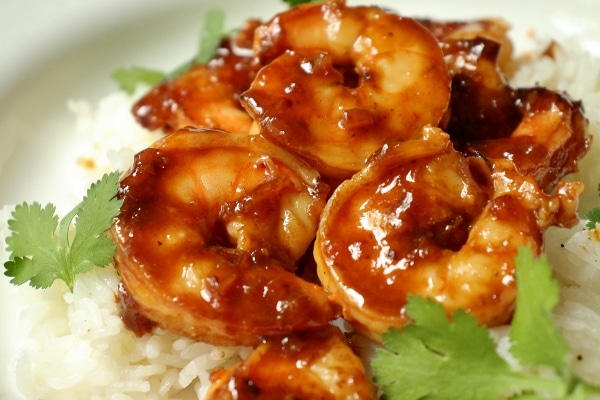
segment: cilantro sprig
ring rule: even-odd
[[[551,279],[551,269],[545,257],[535,258],[529,248],[520,248],[517,258],[517,294],[516,311],[512,324],[510,338],[512,344],[511,353],[522,365],[521,369],[515,370],[497,353],[488,329],[478,325],[474,317],[461,310],[456,311],[449,320],[441,305],[431,300],[415,296],[409,298],[407,312],[414,322],[404,327],[402,331],[390,330],[384,334],[384,346],[377,351],[377,357],[372,364],[376,380],[383,390],[387,400],[446,399],[478,400],[483,399],[584,399],[592,393],[600,393],[600,389],[590,386],[573,374],[567,366],[571,351],[552,320],[551,313],[559,298],[558,284]],[[539,374],[541,368],[552,370],[553,374]]]
[[[16,206],[8,223],[11,234],[6,240],[9,259],[4,265],[6,276],[12,277],[11,283],[18,285],[28,282],[33,288],[48,288],[57,278],[65,281],[71,291],[74,287],[75,275],[90,271],[94,266],[103,267],[111,262],[116,246],[105,233],[110,227],[122,204],[121,200],[116,199],[119,179],[119,172],[104,175],[99,181],[90,186],[84,199],[59,222],[55,206],[51,204],[43,206],[36,202],[29,204],[25,202]]]
[[[197,51],[193,58],[170,72],[165,72],[158,70],[135,66],[128,68],[120,68],[116,70],[111,74],[111,78],[119,85],[120,89],[130,94],[134,92],[137,84],[145,84],[153,86],[165,80],[174,78],[186,72],[195,64],[207,63],[214,55],[225,33],[225,14],[223,10],[219,9],[209,9],[204,16],[203,28],[200,35]]]
[[[203,21],[203,26],[200,36],[196,53],[192,59],[187,61],[170,72],[166,72],[159,70],[137,66],[133,66],[128,68],[119,68],[111,73],[111,78],[118,84],[119,88],[127,93],[132,94],[135,90],[138,84],[146,84],[150,86],[156,85],[163,81],[177,77],[189,70],[195,64],[203,64],[208,62],[215,54],[223,38],[227,33],[225,26],[225,12],[221,9],[210,9],[205,13]],[[290,7],[306,3],[316,3],[324,1],[322,0],[281,0]]]

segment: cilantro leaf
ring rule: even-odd
[[[167,75],[163,72],[155,70],[135,66],[130,68],[120,68],[116,70],[111,74],[111,78],[118,84],[119,88],[127,93],[131,94],[135,91],[137,84],[144,83],[150,86],[153,86],[159,83],[165,79]]]
[[[588,223],[587,221],[586,226],[588,229],[595,229],[596,225],[596,224],[600,222],[600,208],[595,208],[588,211],[588,212],[585,216],[586,219],[588,219]]]
[[[519,361],[521,365],[534,369],[541,366],[552,367],[557,377],[561,378],[565,385],[564,399],[585,399],[591,394],[600,394],[600,388],[592,386],[573,374],[568,367],[569,358],[572,354],[569,346],[554,322],[551,313],[559,301],[560,289],[556,281],[552,280],[552,269],[545,255],[536,258],[529,248],[520,248],[516,259],[517,267],[516,273],[517,287],[517,305],[512,323],[510,338],[512,343],[511,352]]]
[[[600,207],[597,207],[592,209],[586,213],[585,218],[589,220],[588,221],[585,226],[589,229],[594,229],[596,228],[596,224],[600,222]],[[597,189],[599,196],[600,194],[600,184],[599,183]]]
[[[516,258],[517,272],[517,290],[516,311],[511,327],[512,354],[524,368],[514,369],[498,355],[487,328],[479,326],[474,317],[459,309],[448,319],[442,305],[432,301],[413,296],[408,298],[407,313],[414,322],[405,326],[402,331],[391,330],[383,334],[384,346],[376,351],[377,357],[372,363],[375,379],[384,392],[384,397],[389,400],[446,399],[517,399],[521,400],[538,399],[585,399],[591,394],[600,394],[600,389],[586,383],[572,373],[567,365],[570,351],[566,342],[552,321],[551,313],[558,301],[559,287],[552,279],[552,270],[545,257],[535,258],[530,249],[521,247]],[[550,368],[554,373],[540,374],[536,371],[541,367]]]
[[[11,283],[20,284],[30,281],[33,287],[47,287],[59,276],[53,267],[59,263],[59,256],[53,249],[54,245],[54,233],[58,225],[58,218],[55,214],[55,207],[50,204],[44,207],[37,203],[30,204],[17,205],[12,215],[14,219],[8,221],[8,226],[12,233],[6,240],[7,250],[12,252],[8,261],[4,264],[6,269],[5,275],[12,277]]]
[[[432,300],[425,300],[419,297],[410,297],[407,312],[415,322],[404,327],[402,331],[392,330],[384,334],[384,348],[377,351],[377,357],[372,363],[376,381],[383,389],[387,399],[401,400],[434,399],[501,399],[524,390],[542,389],[555,393],[563,391],[562,383],[552,379],[535,377],[531,378],[514,371],[496,352],[494,344],[486,328],[478,326],[476,319],[462,310],[455,312],[450,322],[442,306]]]
[[[75,275],[89,271],[95,266],[103,267],[111,262],[116,246],[105,233],[112,223],[123,201],[116,199],[119,179],[119,172],[114,172],[104,176],[89,188],[84,199],[59,222],[55,207],[50,204],[43,207],[38,203],[29,204],[25,203],[16,206],[8,223],[11,234],[6,240],[7,249],[10,253],[8,261],[4,264],[6,276],[12,277],[11,283],[18,285],[28,282],[33,288],[47,288],[57,279],[62,279],[73,291]]]
[[[570,351],[568,345],[552,319],[552,312],[559,300],[559,286],[552,278],[552,270],[545,255],[536,258],[528,248],[520,248],[516,260],[518,267],[516,271],[517,291],[517,306],[513,319],[510,336],[512,344],[511,353],[519,359],[520,363],[526,366],[549,366],[560,370],[564,366]]]
[[[200,36],[198,48],[195,56],[190,60],[177,68],[166,75],[166,79],[173,79],[189,70],[195,64],[203,64],[208,62],[215,54],[225,34],[225,14],[223,10],[219,9],[209,9],[204,16],[203,29]]]
[[[106,175],[104,179],[92,184],[86,196],[78,208],[75,229],[76,233],[71,246],[74,263],[79,265],[90,264],[88,270],[95,266],[104,266],[110,263],[115,250],[115,245],[105,233],[112,225],[114,219],[121,207],[123,201],[115,199],[119,180],[119,173],[114,173]]]
[[[198,50],[196,55],[194,61],[198,63],[207,63],[214,56],[216,51],[222,40],[225,33],[225,12],[221,9],[209,9],[205,15]]]
[[[194,64],[198,63],[203,64],[208,62],[215,54],[225,34],[225,12],[221,9],[209,9],[204,16],[203,28],[201,33],[197,51],[193,58],[170,72],[165,72],[136,66],[129,68],[121,68],[116,70],[111,74],[111,78],[119,85],[120,89],[127,93],[132,94],[138,84],[143,83],[153,86],[165,80],[176,78],[190,69]]]

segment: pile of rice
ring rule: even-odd
[[[174,399],[203,398],[209,382],[209,371],[220,366],[227,366],[245,357],[250,349],[220,347],[198,343],[161,330],[138,339],[123,326],[115,299],[118,278],[113,268],[98,269],[78,278],[72,294],[61,281],[47,290],[35,290],[25,287],[19,289],[26,306],[21,317],[22,355],[16,363],[17,384],[28,399]],[[556,320],[576,353],[572,367],[582,376],[600,386],[600,274],[598,258],[600,254],[600,232],[585,230],[582,224],[572,230],[552,229],[547,233],[547,252],[563,287],[561,303],[555,311]],[[105,172],[128,169],[134,153],[145,147],[161,134],[143,131],[130,115],[130,106],[140,92],[133,96],[117,93],[107,96],[96,108],[81,100],[68,105],[77,116],[77,131],[89,140],[76,161],[79,166],[72,179],[76,182],[73,197],[79,199],[91,181],[98,179]],[[600,137],[600,85],[596,80],[600,75],[600,60],[587,54],[577,43],[570,43],[557,51],[554,59],[535,55],[535,61],[522,63],[513,78],[513,85],[521,87],[541,85],[571,93],[574,98],[584,100],[592,134]],[[596,140],[593,149],[581,165],[582,171],[575,177],[586,184],[587,190],[583,198],[582,211],[600,204],[596,191],[600,178],[600,167],[597,162],[600,143]],[[5,241],[7,220],[12,206],[2,209],[1,242]]]
[[[209,373],[216,368],[231,366],[247,356],[249,348],[215,346],[197,342],[160,329],[139,339],[124,326],[120,317],[116,296],[119,279],[113,266],[105,268],[98,268],[76,279],[74,291],[70,292],[64,282],[58,281],[47,290],[35,290],[26,286],[19,287],[19,304],[25,304],[21,317],[20,331],[22,354],[15,364],[17,385],[27,399],[59,400],[68,399],[112,400],[153,399],[202,399],[209,385]],[[67,105],[77,118],[76,131],[88,139],[74,162],[78,167],[71,178],[73,185],[72,193],[65,194],[73,199],[73,205],[80,201],[90,184],[98,179],[105,173],[116,170],[125,171],[130,166],[134,154],[163,135],[158,132],[149,132],[140,127],[131,116],[130,111],[133,101],[149,88],[139,88],[139,92],[131,96],[121,92],[107,96],[95,107],[84,101],[73,101]],[[0,209],[0,240],[3,244],[9,232],[6,225],[14,206]],[[3,250],[0,254],[3,262],[8,256]]]
[[[554,313],[556,322],[573,350],[574,356],[572,362],[573,370],[584,379],[600,387],[600,225],[594,230],[585,229],[586,220],[582,220],[580,224],[571,229],[550,228],[545,237],[545,251],[555,271],[555,275],[561,286],[561,300]],[[585,190],[580,199],[580,216],[584,216],[591,208],[600,207],[600,141],[600,57],[584,50],[576,38],[564,39],[556,49],[552,58],[538,54],[533,55],[534,62],[527,62],[522,64],[511,81],[514,86],[525,87],[536,85],[546,86],[552,89],[568,92],[572,98],[582,100],[590,126],[590,133],[594,138],[591,149],[580,164],[580,171],[570,178],[584,182]],[[549,43],[543,43],[538,47],[543,51]]]

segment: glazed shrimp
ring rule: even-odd
[[[375,398],[375,387],[367,377],[362,362],[347,344],[343,335],[336,327],[330,326],[318,331],[304,332],[270,341],[260,345],[245,361],[229,370],[220,370],[211,376],[213,381],[205,400],[262,399],[289,400],[310,399],[352,400],[357,399],[366,400]]]
[[[158,85],[136,102],[132,111],[134,116],[141,125],[151,130],[160,129],[168,133],[187,126],[213,128],[236,132],[248,132],[252,124],[252,120],[239,103],[239,94],[249,87],[258,69],[253,60],[252,44],[253,32],[260,22],[250,19],[239,32],[224,39],[212,60],[205,64],[197,64],[183,74]]]
[[[449,313],[458,309],[468,310],[481,324],[496,325],[508,322],[512,315],[515,300],[514,261],[519,246],[529,246],[536,254],[541,251],[543,229],[554,224],[570,226],[577,221],[577,198],[582,189],[579,183],[560,184],[557,195],[544,195],[534,180],[520,174],[508,159],[497,160],[491,167],[480,157],[465,157],[453,148],[448,136],[437,128],[426,128],[422,140],[409,141],[387,146],[374,156],[363,170],[337,188],[325,208],[318,232],[314,250],[319,276],[324,287],[343,308],[343,315],[360,332],[377,341],[381,340],[380,334],[391,327],[401,327],[408,321],[404,311],[407,295],[412,294],[430,297],[440,302]]]
[[[293,272],[297,260],[302,257],[313,241],[319,217],[329,190],[315,171],[297,158],[259,136],[225,133],[220,131],[187,129],[172,133],[137,155],[131,169],[121,181],[119,196],[124,202],[112,232],[117,245],[115,263],[125,289],[137,303],[136,310],[156,325],[202,341],[218,344],[255,345],[265,336],[324,326],[338,314],[321,287],[298,278]]]
[[[522,116],[519,124],[509,137],[474,141],[469,141],[465,146],[479,152],[489,158],[508,158],[514,161],[521,172],[534,178],[545,192],[552,192],[560,180],[568,174],[578,171],[579,162],[590,149],[592,137],[587,134],[588,122],[584,114],[582,103],[571,99],[565,94],[554,92],[545,88],[516,89],[517,107]]]
[[[318,4],[303,4],[280,14],[256,30],[255,51],[259,63],[264,64],[250,87],[241,97],[242,104],[259,125],[264,136],[300,155],[325,177],[333,181],[347,178],[360,169],[370,155],[387,142],[415,138],[425,124],[437,124],[446,110],[449,99],[450,82],[440,47],[430,31],[412,19],[402,17],[377,7],[346,7],[343,1],[334,1]]]
[[[497,17],[492,19],[487,19],[460,21],[443,21],[427,19],[418,19],[418,21],[430,30],[441,43],[442,49],[446,46],[448,42],[454,42],[467,39],[474,39],[478,37],[493,41],[497,43],[499,47],[499,51],[497,57],[498,65],[503,71],[510,72],[514,47],[511,38],[509,37],[510,25],[504,20]]]
[[[446,41],[444,49],[452,81],[451,105],[446,129],[457,148],[466,152],[474,150],[488,158],[510,158],[524,174],[534,177],[545,192],[552,192],[559,180],[568,174],[577,171],[579,160],[590,150],[591,138],[587,133],[588,125],[581,102],[572,100],[568,95],[537,87],[514,89],[510,86],[497,63],[499,48],[498,43],[482,38],[469,40]]]

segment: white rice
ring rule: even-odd
[[[125,327],[119,315],[119,307],[115,300],[119,279],[113,267],[98,268],[76,279],[73,294],[63,282],[57,282],[49,289],[37,290],[24,286],[19,288],[21,297],[18,302],[25,305],[21,316],[20,337],[25,338],[21,344],[23,352],[16,364],[17,385],[27,399],[51,400],[56,399],[128,400],[137,399],[202,399],[209,385],[209,373],[216,368],[229,366],[245,357],[249,353],[249,348],[215,346],[198,342],[161,330],[138,338]],[[141,88],[133,97],[120,92],[109,95],[95,107],[84,101],[72,101],[67,105],[76,116],[76,130],[79,135],[84,135],[86,144],[73,162],[80,167],[74,169],[72,193],[65,194],[79,202],[90,183],[100,178],[105,173],[116,170],[125,171],[131,164],[134,154],[163,135],[158,132],[148,132],[136,123],[130,112],[132,102],[148,88]],[[6,206],[0,210],[0,240],[3,244],[8,233],[6,222],[15,206]],[[8,256],[3,250],[0,255],[3,260]]]
[[[115,298],[118,279],[113,268],[95,270],[77,279],[74,293],[67,292],[64,284],[60,283],[45,291],[30,292],[30,305],[23,313],[23,330],[28,332],[22,355],[17,366],[18,385],[26,397],[32,399],[135,399],[202,398],[209,381],[209,370],[219,366],[226,366],[238,360],[244,349],[219,347],[197,342],[163,331],[137,338],[123,326]]]
[[[582,377],[596,385],[600,385],[600,229],[590,230],[585,228],[586,221],[582,221],[579,225],[571,229],[551,228],[546,235],[545,250],[554,268],[557,278],[561,284],[561,300],[554,313],[557,323],[573,350],[574,356],[572,360],[573,369]],[[517,87],[525,87],[539,85],[569,93],[573,99],[583,101],[590,127],[590,134],[594,136],[592,148],[580,164],[580,171],[571,178],[584,182],[586,189],[581,197],[580,215],[585,215],[591,208],[600,207],[600,197],[597,189],[600,182],[600,98],[600,57],[585,50],[576,38],[565,38],[555,47],[554,59],[540,54],[533,55],[535,62],[523,63],[512,79],[512,84]],[[547,44],[541,43],[539,47],[542,53]]]
[[[219,347],[196,342],[161,330],[138,339],[123,326],[115,299],[118,278],[113,268],[95,270],[77,279],[74,292],[70,293],[62,282],[47,290],[34,290],[27,287],[20,288],[22,299],[18,300],[27,304],[21,316],[22,355],[18,361],[16,373],[19,387],[28,399],[175,399],[202,398],[207,388],[209,373],[214,368],[229,365],[248,355],[249,349]],[[555,312],[556,320],[575,352],[573,367],[581,376],[600,385],[600,255],[599,232],[590,232],[581,225],[571,230],[551,229],[547,235],[547,251],[563,287],[561,302]],[[161,134],[147,132],[136,123],[130,113],[130,105],[141,92],[131,97],[121,93],[112,94],[95,106],[82,101],[71,102],[68,107],[77,115],[77,132],[89,139],[76,162],[81,168],[75,170],[74,198],[80,198],[91,181],[112,170],[124,170],[129,167],[133,154],[155,140]],[[573,42],[556,52],[556,60],[542,57],[522,65],[513,78],[513,85],[521,87],[541,85],[571,93],[573,97],[584,100],[592,134],[600,136],[600,60],[587,54]],[[595,189],[600,181],[600,168],[597,164],[600,143],[596,140],[593,149],[581,165],[582,171],[575,177],[585,182],[587,189],[582,199],[582,209],[587,210],[600,203]],[[1,242],[7,235],[5,222],[12,207],[6,207],[2,211]]]

